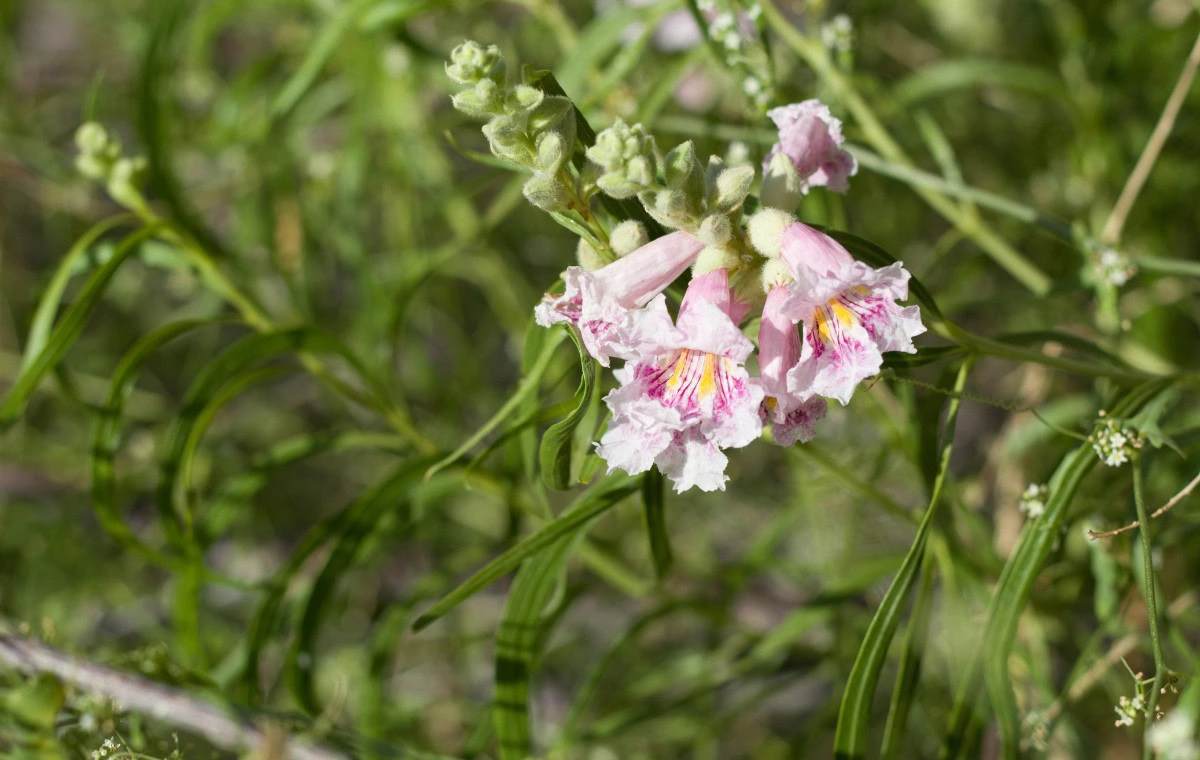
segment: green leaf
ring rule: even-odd
[[[629,477],[618,475],[601,482],[587,491],[565,509],[559,517],[541,528],[482,568],[444,597],[415,621],[412,628],[419,631],[443,616],[459,604],[474,595],[512,570],[524,560],[535,555],[595,517],[602,514],[638,489],[639,484]]]
[[[937,62],[923,67],[915,73],[900,81],[894,89],[894,95],[901,104],[909,106],[937,95],[957,89],[972,89],[987,86],[1001,86],[1059,100],[1066,96],[1062,80],[1053,73],[1037,67],[1010,61],[987,59],[956,59]]]
[[[908,625],[890,706],[885,726],[881,754],[883,758],[896,757],[906,730],[907,720],[914,698],[921,671],[931,618],[933,591],[933,562],[922,562],[920,582]]]
[[[58,714],[64,705],[66,696],[61,682],[52,675],[41,673],[6,693],[3,701],[8,713],[26,726],[37,729],[50,730],[54,729]]]
[[[841,702],[835,734],[834,749],[839,758],[857,758],[865,756],[868,733],[871,723],[871,705],[883,665],[907,597],[923,561],[927,541],[947,478],[960,399],[956,396],[947,400],[945,432],[940,455],[938,475],[934,484],[929,503],[911,546],[869,625],[851,671]],[[968,359],[961,365],[955,385],[955,392],[962,392],[971,363]]]
[[[650,549],[656,576],[660,582],[665,578],[669,571],[673,561],[670,542],[665,523],[665,482],[663,476],[655,467],[643,474],[641,490],[644,510],[644,517]]]
[[[539,457],[542,479],[547,487],[558,490],[565,490],[571,487],[572,440],[574,432],[587,412],[596,378],[596,362],[586,351],[576,331],[566,330],[578,351],[581,369],[581,379],[575,395],[575,407],[561,420],[548,428],[541,439]]]
[[[404,464],[349,508],[345,518],[337,520],[339,531],[329,556],[305,600],[297,634],[289,651],[285,675],[293,696],[302,707],[312,715],[323,711],[317,700],[313,686],[313,674],[316,668],[316,643],[321,625],[333,604],[333,599],[341,578],[356,562],[363,544],[377,531],[384,516],[407,505],[410,492],[419,479],[427,462],[417,461]]]
[[[274,120],[285,119],[309,90],[329,60],[338,49],[347,33],[353,29],[363,15],[377,0],[353,0],[340,6],[333,16],[323,24],[312,43],[308,46],[304,59],[279,91],[271,105],[271,115]]]
[[[542,552],[526,561],[517,574],[509,593],[496,639],[493,720],[499,744],[501,760],[522,760],[530,754],[530,731],[528,707],[530,682],[548,626],[544,614],[564,573],[567,560],[599,515],[597,514],[565,534]]]
[[[137,251],[140,244],[156,232],[156,227],[145,227],[125,237],[114,251],[112,257],[89,277],[76,299],[66,311],[41,350],[32,361],[26,361],[0,408],[0,433],[11,426],[21,415],[29,398],[43,377],[57,365],[82,332],[92,311],[102,296],[109,282],[121,264]]]
[[[566,92],[584,92],[587,88],[587,77],[599,68],[603,60],[612,52],[619,49],[629,26],[643,20],[649,15],[666,9],[629,5],[622,5],[596,17],[583,31],[578,41],[569,54],[557,68],[556,78]]]
[[[431,466],[424,476],[427,480],[438,472],[456,462],[485,438],[518,409],[529,395],[533,393],[553,358],[555,350],[564,338],[563,331],[553,331],[541,346],[541,350],[514,393],[490,419],[456,449]]]
[[[155,564],[168,567],[178,567],[178,560],[167,556],[145,544],[129,527],[121,516],[116,496],[114,458],[120,443],[122,414],[125,402],[132,391],[142,366],[151,355],[165,344],[185,334],[202,327],[223,324],[222,320],[182,320],[164,325],[143,336],[122,357],[114,371],[108,395],[95,429],[92,451],[92,506],[100,525],[112,538]]]
[[[77,239],[62,259],[42,294],[30,325],[21,365],[21,371],[25,371],[35,360],[45,347],[65,290],[73,276],[87,267],[87,256],[95,252],[94,244],[103,235],[120,225],[128,223],[133,219],[132,215],[120,215],[97,223]]]

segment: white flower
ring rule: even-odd
[[[1044,512],[1048,495],[1048,490],[1046,485],[1034,484],[1031,482],[1022,494],[1019,505],[1019,509],[1029,517],[1034,518],[1038,517]]]
[[[1143,436],[1128,428],[1123,428],[1114,420],[1106,419],[1099,425],[1097,430],[1089,438],[1098,457],[1106,466],[1117,467],[1130,461],[1143,444]]]

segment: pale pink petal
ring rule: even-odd
[[[809,442],[815,437],[814,423],[825,416],[827,409],[827,402],[817,395],[813,397],[788,410],[783,404],[764,405],[764,418],[772,424],[772,433],[775,443],[781,446],[791,446],[798,442]]]
[[[758,358],[762,383],[767,394],[775,397],[786,393],[786,374],[800,358],[800,335],[796,323],[783,312],[782,306],[791,295],[785,286],[776,286],[768,294],[764,306],[758,335],[759,347]]]
[[[827,107],[816,98],[770,110],[767,114],[775,123],[779,131],[779,139],[767,157],[767,163],[777,153],[783,153],[791,160],[800,177],[803,193],[813,186],[824,186],[834,191],[845,192],[848,188],[848,178],[857,172],[857,164],[853,156],[840,147],[844,141],[839,120],[832,116]]]
[[[676,434],[675,442],[656,458],[656,463],[665,476],[673,482],[675,492],[680,493],[694,487],[707,492],[723,490],[728,479],[724,472],[728,460],[721,450],[696,430]]]
[[[804,266],[822,275],[834,275],[840,273],[844,268],[853,264],[855,260],[844,247],[827,235],[803,223],[797,222],[786,227],[781,237],[781,250],[780,257],[795,277]]]

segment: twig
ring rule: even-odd
[[[1101,236],[1106,243],[1115,244],[1119,241],[1124,224],[1157,159],[1171,132],[1188,92],[1200,61],[1200,35],[1197,40],[1172,91],[1155,127],[1136,164],[1129,176],[1105,225]]]
[[[0,664],[27,673],[48,673],[87,692],[102,695],[116,702],[122,710],[137,712],[203,737],[216,747],[232,751],[280,746],[276,732],[258,728],[247,721],[230,716],[227,710],[216,703],[189,695],[179,690],[74,657],[40,642],[0,633]],[[345,760],[344,755],[313,745],[290,741],[283,745],[280,756],[296,760]]]
[[[1200,473],[1165,504],[1149,516],[1149,520],[1152,520],[1164,514],[1191,493],[1200,483]],[[1140,523],[1137,519],[1123,527],[1113,530],[1100,532],[1089,530],[1088,534],[1091,539],[1108,538],[1124,533],[1139,527]]]

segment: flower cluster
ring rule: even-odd
[[[1161,760],[1200,760],[1200,745],[1196,738],[1196,720],[1184,710],[1176,708],[1171,713],[1148,728],[1146,732],[1146,743]]]
[[[917,307],[898,305],[907,298],[910,274],[897,262],[878,269],[856,259],[838,241],[792,216],[803,196],[816,186],[844,193],[857,166],[842,144],[841,123],[816,99],[769,111],[780,136],[764,167],[757,213],[747,219],[744,208],[758,173],[753,165],[711,157],[704,163],[690,141],[661,154],[654,138],[641,125],[619,122],[600,132],[584,152],[591,165],[579,168],[566,159],[575,152],[574,108],[568,99],[543,93],[535,76],[510,89],[499,49],[468,42],[455,49],[445,71],[463,89],[452,99],[458,110],[489,121],[483,130],[495,155],[533,171],[525,196],[580,235],[576,265],[562,272],[562,285],[535,307],[535,321],[544,328],[563,323],[577,331],[582,347],[603,366],[624,362],[613,372],[619,386],[604,398],[612,416],[596,450],[611,468],[637,474],[656,466],[679,490],[721,490],[727,480],[725,451],[747,446],[769,428],[776,443],[786,446],[811,440],[831,398],[846,405],[860,382],[880,372],[885,351],[915,352],[912,338],[925,331]],[[590,210],[589,200],[599,192],[621,201],[637,199],[648,218],[669,231],[652,239],[643,223],[627,219],[608,228]],[[690,270],[691,276],[679,308],[672,314],[663,291]],[[735,18],[716,14],[716,32],[737,34]]]
[[[1089,438],[1097,455],[1104,464],[1111,467],[1117,467],[1132,460],[1144,444],[1145,436],[1129,428],[1121,426],[1115,419],[1103,419]],[[1103,410],[1100,416],[1105,417]]]
[[[625,364],[613,373],[620,385],[605,397],[612,418],[597,450],[611,468],[639,474],[656,465],[680,491],[695,487],[708,491],[725,488],[726,450],[748,446],[769,425],[775,442],[784,446],[811,440],[831,398],[848,404],[859,382],[881,371],[884,351],[915,352],[912,338],[924,331],[917,308],[897,305],[907,297],[909,273],[898,263],[878,269],[856,260],[838,241],[786,213],[811,185],[843,185],[852,168],[829,151],[841,141],[838,128],[820,119],[823,108],[805,107],[829,132],[806,141],[783,139],[764,179],[762,204],[770,206],[744,221],[740,211],[754,172],[747,167],[726,168],[715,158],[704,171],[688,143],[666,154],[664,186],[657,183],[653,140],[643,130],[620,123],[599,135],[590,156],[601,168],[604,189],[624,197],[637,196],[656,220],[674,230],[599,268],[569,267],[563,274],[564,290],[547,295],[534,313],[543,327],[566,322],[576,328],[587,351],[605,367],[617,358]],[[677,313],[672,317],[663,290],[690,268],[692,275]],[[758,312],[757,375],[747,366],[756,346],[740,329],[752,312]]]
[[[1037,518],[1043,514],[1048,496],[1048,489],[1046,485],[1030,483],[1020,497],[1019,510],[1030,518]]]
[[[1113,708],[1118,717],[1114,722],[1114,726],[1121,727],[1132,726],[1136,718],[1145,711],[1145,701],[1143,696],[1139,692],[1131,699],[1123,695],[1119,699],[1119,703]]]
[[[115,739],[110,737],[104,741],[100,748],[91,752],[91,757],[95,760],[113,755],[114,757],[121,746]]]

